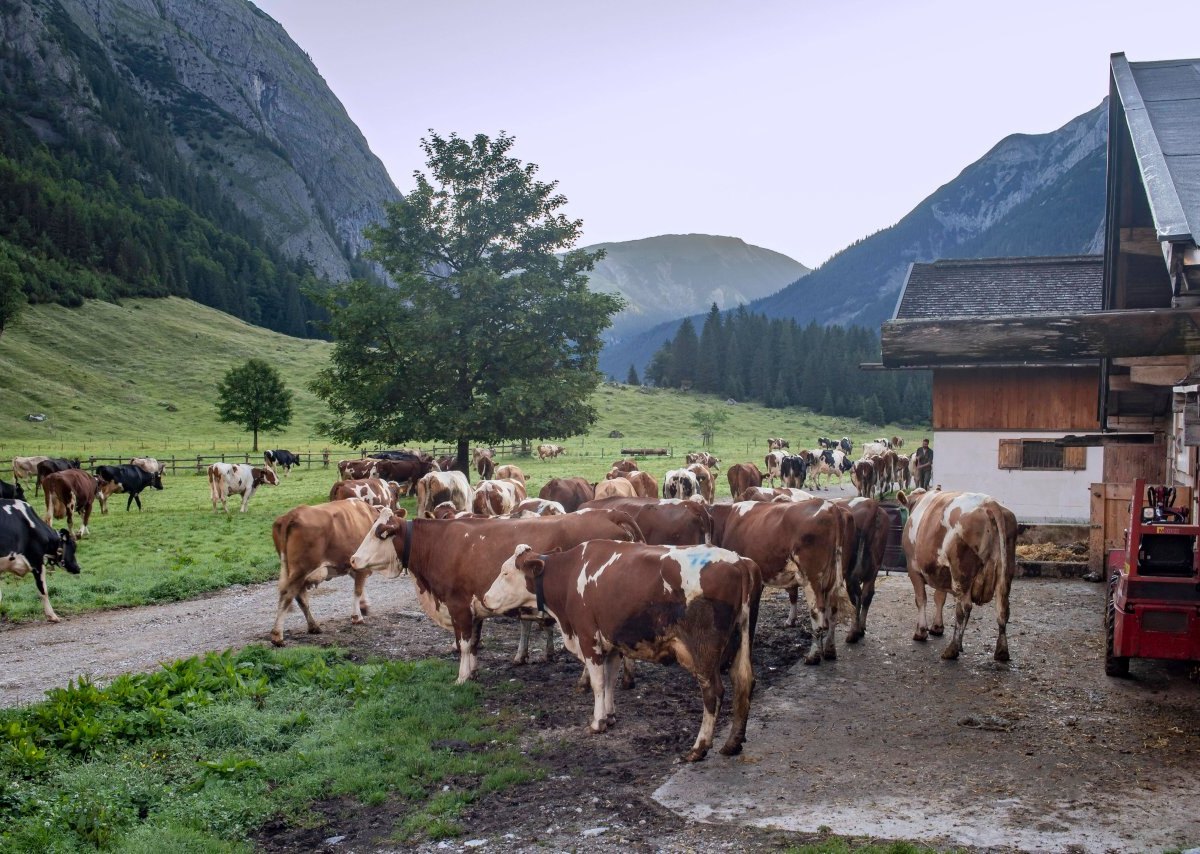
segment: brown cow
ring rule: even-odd
[[[867,615],[874,596],[877,577],[882,564],[891,523],[890,518],[877,501],[869,498],[858,497],[837,499],[837,503],[845,505],[854,517],[855,537],[852,560],[846,565],[845,585],[848,597],[853,608],[852,623],[846,637],[846,643],[855,643],[865,635]]]
[[[88,535],[88,524],[93,505],[98,493],[99,483],[96,477],[77,468],[70,468],[65,470],[45,474],[42,480],[46,510],[44,520],[53,528],[54,519],[65,516],[68,531],[70,530],[75,512],[81,516],[81,526],[75,537],[82,538]]]
[[[802,584],[812,613],[813,641],[805,660],[806,664],[819,664],[823,658],[837,658],[834,636],[840,583],[852,555],[854,521],[848,509],[831,501],[813,499],[800,502],[742,502],[730,505],[716,505],[711,508],[714,523],[713,543],[752,558],[762,571],[765,585],[787,589],[792,606],[787,625],[795,625],[797,618],[797,590]]]
[[[631,458],[623,458],[613,463],[610,470],[622,473],[627,473],[640,470],[637,461]]]
[[[510,464],[496,467],[494,478],[497,480],[516,480],[526,485],[528,478],[518,466]]]
[[[714,473],[718,471],[720,459],[707,452],[693,452],[686,455],[686,462],[689,466],[693,464],[700,464],[704,466]]]
[[[527,498],[524,483],[516,480],[484,480],[478,484],[473,495],[471,508],[473,513],[489,517],[507,515],[513,512],[518,504]]]
[[[596,484],[594,492],[594,500],[624,497],[635,497],[636,493],[633,483],[621,475],[617,477],[600,481]]]
[[[711,539],[712,521],[708,508],[702,503],[689,500],[647,498],[635,497],[598,499],[584,503],[580,509],[598,509],[617,510],[627,513],[635,520],[646,542],[650,544],[683,546],[709,544]]]
[[[851,479],[861,497],[872,498],[876,494],[877,476],[873,460],[863,459],[855,462],[852,468]]]
[[[433,460],[427,456],[405,459],[383,459],[373,460],[369,477],[392,481],[405,485],[409,493],[414,491],[419,480],[427,474],[438,469]]]
[[[348,459],[338,461],[336,465],[341,480],[357,480],[373,478],[377,476],[375,466],[380,460],[368,458],[369,459]]]
[[[552,458],[556,458],[566,451],[561,445],[546,443],[537,445],[537,454],[540,460],[544,460]]]
[[[943,608],[947,592],[953,592],[957,601],[955,630],[951,641],[942,652],[942,659],[955,660],[962,649],[963,637],[973,606],[997,600],[998,635],[993,658],[1004,663],[1009,660],[1006,630],[1009,613],[1009,592],[1016,568],[1015,550],[1018,525],[1013,512],[990,496],[980,493],[915,490],[911,495],[900,492],[896,499],[911,511],[903,529],[902,543],[916,600],[917,622],[913,640],[926,641],[928,634],[940,635],[944,633]],[[932,626],[926,625],[926,584],[934,588],[934,621]]]
[[[482,598],[484,607],[494,611],[541,606],[558,621],[565,645],[584,663],[593,689],[594,707],[589,729],[603,733],[615,720],[614,686],[622,656],[683,665],[697,680],[702,691],[703,711],[700,729],[686,761],[702,760],[712,744],[723,693],[721,666],[731,660],[730,677],[734,693],[732,729],[720,753],[731,756],[742,751],[754,679],[750,648],[763,584],[761,574],[752,561],[730,551],[704,546],[685,548],[628,543],[591,541],[563,553],[543,555],[527,544],[518,545]]]
[[[372,569],[351,569],[350,559],[380,512],[392,512],[352,498],[315,506],[301,505],[278,517],[273,524],[272,534],[276,552],[280,556],[279,599],[276,619],[270,635],[272,643],[280,647],[283,643],[283,622],[293,600],[298,603],[306,619],[309,634],[322,631],[309,608],[308,591],[323,581],[350,573],[354,578],[353,624],[362,623],[369,610],[369,601],[365,594],[365,583]]]
[[[760,487],[763,481],[763,475],[754,463],[737,463],[729,467],[726,474],[731,496],[739,496],[749,487]]]
[[[894,477],[897,488],[909,489],[913,485],[910,456],[903,454],[896,454],[894,473]]]
[[[370,479],[341,481],[336,482],[329,493],[329,501],[345,500],[352,498],[361,499],[374,506],[379,507],[387,506],[396,509],[401,490],[401,485],[393,481],[387,481],[381,478],[368,478]]]
[[[41,460],[36,466],[35,497],[46,476],[54,473],[72,469],[81,469],[80,459],[55,458],[51,457]]]
[[[497,615],[479,603],[499,573],[501,565],[524,542],[543,552],[569,548],[592,539],[643,540],[635,522],[626,514],[611,510],[531,519],[424,519],[404,520],[385,508],[349,562],[355,570],[409,569],[417,588],[418,598],[426,614],[440,626],[453,630],[460,657],[458,684],[472,678],[477,665],[477,652],[483,619]]]
[[[539,497],[560,503],[568,513],[573,513],[584,502],[594,499],[594,487],[585,478],[578,477],[553,478],[546,483],[539,492]]]
[[[482,480],[492,480],[495,476],[495,453],[494,449],[488,448],[478,448],[473,451],[473,464]]]
[[[633,486],[635,496],[651,498],[658,496],[658,482],[650,472],[639,471],[621,472],[614,469],[605,474],[608,480],[622,478],[629,481]]]

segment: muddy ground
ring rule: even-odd
[[[808,646],[807,630],[783,627],[786,599],[776,591],[765,597],[755,655],[758,683],[745,753],[684,767],[677,759],[691,744],[700,720],[700,696],[690,676],[680,669],[639,663],[637,687],[618,696],[618,726],[601,736],[584,732],[592,700],[574,691],[580,665],[564,653],[551,665],[509,666],[516,626],[499,620],[485,629],[480,675],[488,710],[509,720],[527,722],[522,746],[546,771],[544,779],[483,799],[462,816],[463,837],[421,845],[428,850],[772,850],[831,831],[861,839],[909,839],[944,848],[1050,851],[1148,851],[1200,844],[1200,688],[1183,666],[1135,661],[1131,680],[1109,680],[1102,672],[1102,586],[1077,580],[1023,579],[1015,582],[1010,630],[1012,664],[993,663],[994,608],[976,608],[959,662],[941,662],[942,639],[913,643],[911,589],[905,577],[883,579],[865,641],[852,647],[839,640],[839,659],[810,668],[799,661]],[[229,591],[205,600],[70,618],[58,625],[0,626],[6,650],[0,678],[0,703],[27,702],[82,671],[101,678],[194,652],[265,640],[274,611],[273,584]],[[348,647],[360,655],[449,658],[450,635],[432,625],[417,609],[409,579],[371,581],[374,611],[367,626],[349,627],[349,584],[345,578],[320,588],[313,608],[328,630],[316,640]],[[403,804],[366,808],[335,801],[319,805],[315,829],[297,830],[273,825],[255,841],[272,851],[365,851],[409,849],[391,838]],[[288,623],[288,643],[307,641],[301,616],[293,612]]]

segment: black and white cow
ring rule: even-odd
[[[803,489],[807,476],[809,464],[806,458],[800,455],[789,455],[784,457],[780,469],[780,474],[784,487]]]
[[[81,572],[75,557],[76,542],[67,528],[56,531],[42,520],[27,502],[2,498],[0,502],[0,571],[8,571],[20,577],[32,572],[41,599],[45,616],[51,622],[60,622],[49,601],[45,576],[46,564],[60,565],[73,575]]]
[[[280,466],[283,470],[285,475],[290,472],[291,466],[298,466],[301,461],[298,455],[284,449],[272,449],[264,451],[264,460],[267,466],[274,471]]]
[[[152,473],[138,465],[126,464],[114,466],[99,466],[96,470],[96,475],[99,481],[98,495],[100,502],[102,514],[107,514],[107,500],[113,493],[122,492],[128,495],[127,512],[135,502],[141,511],[140,493],[145,489],[151,487],[157,490],[163,490],[161,473]]]
[[[853,443],[849,437],[842,437],[838,444],[839,449],[848,456],[853,453]]]
[[[12,484],[0,480],[0,498],[5,499],[10,499],[25,500],[24,491],[19,481]]]
[[[836,442],[830,438],[824,437],[818,437],[817,444],[821,449],[829,449],[836,446]]]

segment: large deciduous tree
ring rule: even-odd
[[[457,446],[457,467],[467,472],[469,443],[561,438],[583,432],[597,417],[589,398],[602,376],[596,368],[602,333],[621,306],[620,297],[589,292],[586,275],[603,254],[571,250],[583,225],[559,212],[567,200],[556,192],[557,183],[536,180],[537,166],[512,158],[513,136],[443,137],[432,132],[421,142],[430,174],[414,173],[416,188],[388,209],[386,222],[368,229],[370,256],[390,273],[392,286],[358,280],[329,290],[322,298],[331,318],[327,328],[336,344],[330,364],[312,385],[328,405],[333,416],[321,426],[334,439],[356,445],[372,442],[398,444],[414,440],[449,440]]]
[[[230,369],[218,385],[218,417],[222,422],[239,424],[245,429],[253,432],[253,451],[258,452],[258,435],[260,431],[270,431],[286,426],[291,422],[293,393],[288,390],[276,369],[263,360],[252,358],[243,364]]]

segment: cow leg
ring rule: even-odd
[[[242,496],[241,513],[246,513],[249,501],[253,493],[253,490],[247,490]]]
[[[365,616],[369,611],[369,601],[365,593],[365,585],[370,572],[354,573],[354,602],[351,620],[352,624],[361,624],[365,622]]]
[[[1000,580],[996,594],[998,633],[994,654],[994,661],[1005,662],[1010,661],[1006,632],[1009,613],[1009,598],[1011,582],[1011,578],[1006,572],[1004,577]]]
[[[929,634],[941,637],[944,633],[944,624],[943,615],[944,607],[947,596],[947,591],[939,589],[935,589],[934,594],[934,621],[929,630]]]
[[[923,642],[927,640],[929,633],[926,616],[927,597],[924,580],[919,573],[910,572],[909,577],[914,589],[914,595],[917,614],[917,622],[912,640]]]
[[[81,520],[80,539],[89,533],[88,527],[92,505],[89,503],[80,510]]]
[[[953,660],[957,659],[963,647],[963,636],[972,611],[972,605],[965,595],[957,599],[956,612],[956,622],[950,643],[946,647],[943,651],[941,657],[946,660]]]
[[[865,634],[860,628],[860,615],[862,611],[862,597],[863,591],[862,586],[856,575],[852,574],[845,581],[847,595],[854,609],[852,614],[851,627],[846,636],[846,643],[851,644],[855,643]]]
[[[634,660],[626,656],[622,656],[620,687],[624,690],[631,690],[635,685],[635,681]]]
[[[867,617],[873,598],[875,590],[875,581],[874,579],[862,585],[860,600],[857,604],[854,620],[855,641],[865,636]],[[846,640],[850,642],[849,635]]]
[[[43,612],[49,622],[56,623],[60,622],[60,619],[52,607],[49,600],[48,595],[44,572],[44,568],[34,568],[33,572],[35,584],[42,602]]]
[[[295,592],[288,581],[289,573],[286,552],[280,552],[281,568],[279,586],[279,599],[276,618],[270,636],[273,646],[283,646],[283,625],[286,614],[295,596]],[[214,511],[216,503],[214,498]]]
[[[724,690],[718,666],[707,670],[697,667],[693,671],[701,688],[703,708],[701,725],[695,743],[683,759],[688,762],[695,762],[704,759],[713,742],[716,723],[719,712]]]
[[[591,686],[594,698],[594,707],[589,729],[593,733],[600,733],[606,731],[608,726],[605,696],[606,686],[607,663],[602,659],[599,663],[588,659],[585,663],[585,676]]]
[[[310,585],[306,582],[298,592],[295,598],[307,622],[307,630],[309,634],[321,634],[322,630],[319,624],[314,617],[309,606],[308,596]],[[317,586],[313,583],[312,587]]]
[[[798,586],[792,586],[787,588],[787,593],[790,605],[789,615],[785,625],[789,627],[796,626],[798,621]]]
[[[618,679],[618,673],[624,668],[625,657],[613,652],[605,661],[605,713],[608,725],[612,726],[616,723],[615,704],[615,689]]]
[[[455,683],[462,684],[474,677],[477,666],[477,651],[482,624],[481,620],[468,616],[465,620],[454,620],[457,647],[460,657],[459,675]],[[469,631],[463,632],[464,626]]]
[[[825,601],[823,611],[826,629],[822,651],[823,658],[827,660],[835,660],[837,656],[837,650],[835,642],[835,638],[838,615],[838,599],[836,591],[832,591],[824,597]]]
[[[513,665],[525,665],[528,660],[528,654],[529,640],[532,628],[528,620],[521,619],[519,622],[519,636],[517,649],[512,662]]]
[[[746,730],[754,679],[751,651],[752,642],[751,621],[748,613],[740,627],[740,643],[729,672],[733,693],[732,721],[729,735],[720,753],[724,755],[736,755],[740,753],[745,739]]]
[[[554,643],[554,634],[555,624],[549,621],[544,621],[543,628],[545,635],[545,652],[543,661],[547,663],[554,661],[556,657],[556,653]]]
[[[827,643],[832,636],[832,628],[830,624],[830,603],[818,592],[812,590],[813,601],[810,607],[813,622],[812,641],[809,652],[804,659],[804,663],[810,665],[820,664],[823,658],[836,658],[836,651],[830,656]]]

